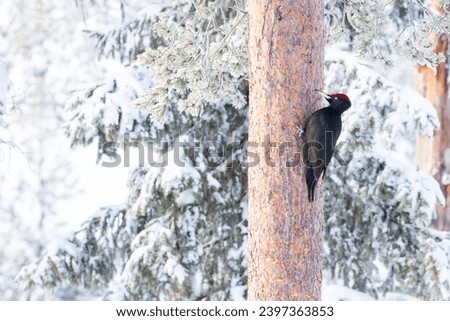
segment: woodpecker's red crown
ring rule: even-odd
[[[337,94],[333,94],[329,95],[332,97],[336,97],[346,101],[350,102],[350,100],[347,95],[340,93],[335,93]]]

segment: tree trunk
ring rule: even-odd
[[[249,165],[249,186],[248,299],[253,300],[319,300],[321,295],[323,205],[322,201],[321,184],[317,187],[317,197],[314,203],[308,202],[304,168],[301,155],[303,142],[299,135],[298,126],[304,127],[306,119],[321,106],[321,98],[313,89],[321,89],[323,85],[324,43],[324,5],[323,0],[284,0],[265,1],[249,0],[250,107],[249,116],[249,154],[257,164]]]
[[[440,184],[445,196],[446,202],[445,207],[437,206],[437,217],[434,223],[435,227],[441,230],[450,230],[450,185],[443,180],[443,175],[450,173],[450,109],[448,103],[448,86],[447,82],[448,74],[447,63],[443,62],[438,66],[436,74],[431,70],[425,66],[419,67],[418,84],[419,91],[434,105],[438,114],[441,126],[440,130],[434,132],[434,136],[430,138],[421,136],[417,138],[417,156],[421,169],[433,175]],[[436,52],[442,52],[447,58],[448,40],[447,35],[441,35],[438,40]]]

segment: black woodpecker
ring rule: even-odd
[[[326,169],[332,157],[342,127],[341,114],[351,107],[351,103],[347,95],[340,93],[330,95],[317,90],[315,90],[325,97],[329,104],[329,106],[318,110],[311,115],[306,124],[305,129],[305,143],[303,151],[304,162],[306,166],[306,180],[308,191],[308,198],[309,202],[314,202],[314,189],[321,175],[322,179],[325,177]]]

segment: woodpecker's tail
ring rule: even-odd
[[[306,180],[308,191],[308,198],[309,202],[313,202],[314,200],[314,192],[317,181],[314,175],[314,172],[312,168],[307,168],[306,175]]]

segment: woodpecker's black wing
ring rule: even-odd
[[[304,161],[307,168],[306,177],[309,201],[314,201],[314,192],[315,186],[321,175],[325,176],[326,169],[331,160],[337,140],[340,134],[342,125],[340,116],[330,107],[326,107],[317,111],[311,116],[306,125],[305,136]]]

